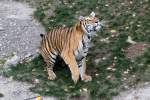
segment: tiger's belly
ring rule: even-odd
[[[86,57],[88,50],[89,49],[80,49],[79,51],[79,49],[75,51],[75,54],[76,60],[81,60],[85,57]]]
[[[85,57],[87,56],[89,45],[90,39],[87,38],[89,37],[84,36],[80,42],[79,43],[78,48],[75,50],[74,55],[75,53],[76,60],[80,61],[81,60]]]

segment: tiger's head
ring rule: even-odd
[[[99,29],[103,26],[103,22],[100,22],[98,18],[96,16],[95,18],[95,13],[94,12],[90,12],[92,13],[88,16],[84,16],[86,17],[80,16],[79,19],[80,23],[83,30],[86,34],[92,36],[95,32],[99,31]]]

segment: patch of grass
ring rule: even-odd
[[[53,81],[49,81],[47,78],[47,73],[48,72],[44,71],[44,66],[43,59],[40,57],[35,58],[34,60],[28,63],[24,64],[18,64],[17,66],[13,66],[11,70],[5,73],[4,72],[5,76],[13,76],[13,79],[31,83],[35,85],[35,86],[31,88],[31,91],[38,93],[42,95],[48,95],[55,96],[59,98],[64,99],[68,95],[72,97],[76,97],[80,96],[81,92],[86,91],[88,91],[93,99],[99,98],[104,99],[111,99],[112,96],[117,94],[122,87],[121,87],[123,80],[121,79],[125,77],[121,74],[128,69],[130,69],[130,73],[128,74],[129,76],[135,74],[138,78],[138,80],[143,80],[143,74],[149,65],[149,53],[148,55],[150,49],[148,49],[143,55],[143,57],[139,57],[139,59],[133,63],[131,62],[127,59],[125,60],[124,56],[119,56],[117,60],[116,59],[115,71],[106,69],[106,66],[110,66],[113,62],[113,58],[111,57],[98,65],[94,67],[90,67],[87,69],[91,71],[89,72],[92,76],[94,81],[86,83],[80,81],[75,85],[71,79],[71,78],[70,72],[67,67],[63,67],[63,68],[57,66],[61,66],[59,65],[55,65],[55,69],[54,69],[57,76],[57,79]],[[132,66],[132,69],[129,68],[129,66]],[[141,63],[144,64],[141,67]],[[37,84],[36,82],[37,78],[38,80]],[[94,65],[92,64],[87,64],[90,65]],[[137,83],[132,83],[135,84]],[[129,85],[131,84],[126,84]]]
[[[103,19],[109,22],[107,28],[104,27],[101,31],[97,33],[99,35],[93,38],[94,45],[89,51],[87,59],[88,60],[87,65],[88,73],[92,75],[94,81],[86,83],[80,81],[75,85],[72,81],[70,76],[70,72],[67,67],[63,68],[60,68],[61,64],[57,65],[55,71],[57,75],[57,79],[55,81],[51,81],[47,80],[47,73],[44,69],[44,63],[41,57],[37,57],[32,61],[28,63],[24,64],[19,64],[11,68],[13,69],[5,73],[6,76],[13,76],[17,80],[26,81],[35,84],[35,86],[31,88],[31,91],[38,93],[42,95],[50,95],[58,97],[62,99],[69,95],[71,97],[79,97],[83,91],[88,91],[93,99],[111,100],[113,95],[116,95],[120,89],[123,89],[125,85],[131,86],[136,84],[140,81],[149,81],[148,77],[150,70],[150,60],[149,62],[150,54],[150,49],[148,48],[143,55],[132,61],[130,59],[126,58],[125,54],[124,49],[131,45],[126,42],[128,36],[132,37],[134,41],[150,43],[150,24],[148,23],[150,20],[150,4],[148,0],[120,1],[122,0],[75,0],[61,0],[61,3],[56,8],[54,12],[53,16],[49,16],[45,13],[49,8],[49,3],[45,3],[40,5],[35,12],[35,17],[40,21],[47,31],[51,30],[54,27],[60,25],[72,26],[77,19],[79,15],[88,15],[91,11],[95,11],[100,19]],[[107,39],[107,37],[109,42],[100,42],[101,39]],[[103,59],[96,64],[94,60]],[[34,82],[38,78],[39,83]],[[131,77],[134,76],[134,78]]]

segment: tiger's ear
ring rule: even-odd
[[[95,17],[95,12],[91,12],[90,16]]]
[[[79,18],[80,21],[84,20],[85,17],[81,16]]]

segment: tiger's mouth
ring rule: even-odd
[[[94,29],[95,32],[98,32],[101,28],[101,26],[95,26]]]
[[[94,26],[94,31],[98,32],[104,25],[105,27],[105,21],[100,21],[100,23],[99,21],[95,27]]]

